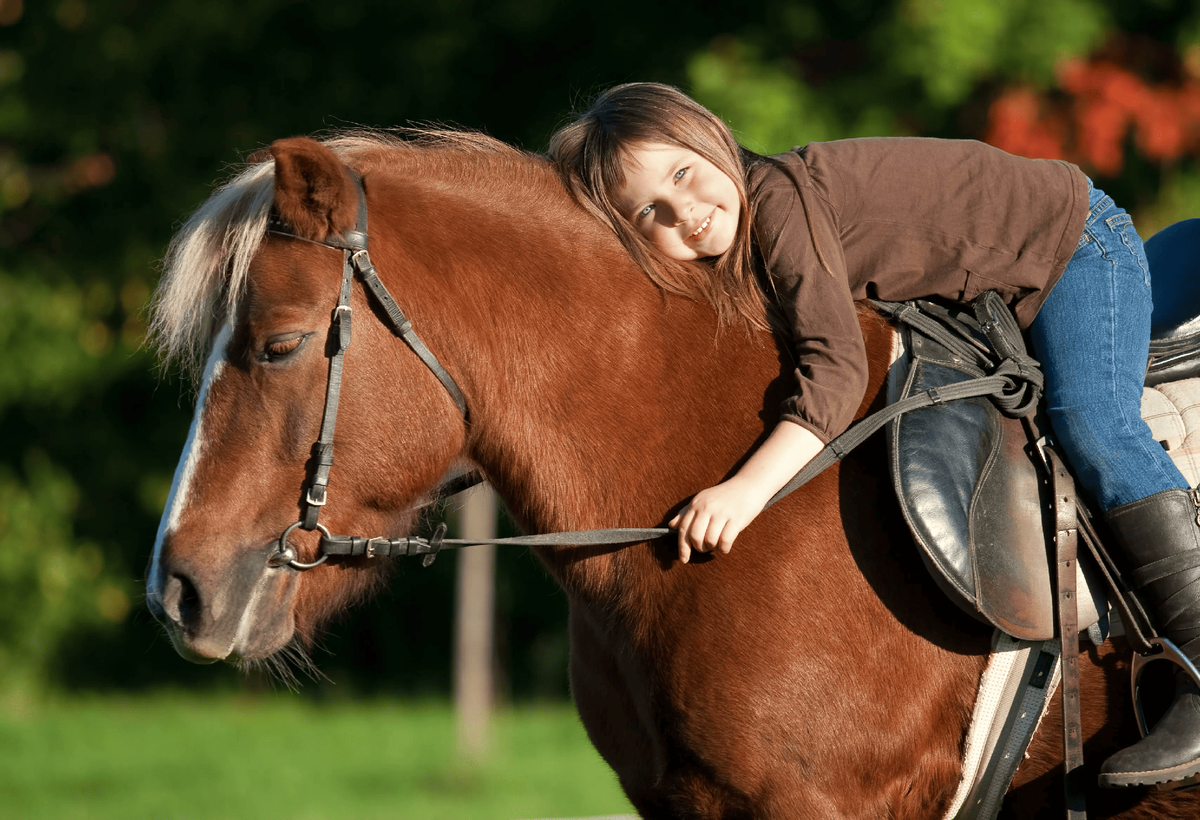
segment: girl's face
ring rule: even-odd
[[[615,192],[614,201],[620,211],[644,237],[670,258],[684,261],[721,255],[730,248],[736,236],[740,207],[737,187],[730,178],[710,162],[689,149],[677,145],[649,142],[630,145],[624,165],[625,183]]]

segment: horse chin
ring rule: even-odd
[[[211,664],[220,661],[241,665],[245,662],[264,660],[283,650],[292,642],[295,632],[291,612],[256,613],[250,613],[243,635],[239,634],[232,644],[206,635],[189,634],[180,629],[168,627],[168,632],[175,650],[183,659],[196,664]]]

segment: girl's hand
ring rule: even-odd
[[[822,441],[805,427],[783,419],[732,478],[699,493],[667,524],[679,530],[678,543],[680,561],[687,563],[693,551],[707,552],[717,549],[728,554],[737,536],[763,509],[772,496],[781,488],[822,449]]]
[[[725,482],[700,492],[668,523],[669,527],[679,529],[678,544],[680,561],[687,564],[693,552],[709,552],[717,549],[728,555],[737,536],[761,511],[774,491],[764,493],[762,488],[736,476]]]

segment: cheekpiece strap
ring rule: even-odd
[[[343,251],[343,272],[338,302],[332,317],[330,330],[332,346],[325,404],[320,435],[314,446],[310,463],[310,476],[302,503],[301,528],[311,531],[317,527],[321,508],[327,502],[327,490],[334,461],[334,438],[342,379],[344,355],[350,344],[352,325],[352,283],[356,273],[363,282],[366,290],[383,308],[390,328],[421,360],[445,388],[465,421],[469,421],[468,410],[464,394],[436,357],[420,339],[388,290],[379,279],[368,253],[368,214],[365,190],[361,177],[349,167],[347,172],[354,183],[359,202],[355,229],[341,234],[331,234],[322,242],[299,236],[293,227],[272,210],[267,219],[266,232]]]

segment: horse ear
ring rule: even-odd
[[[323,242],[330,233],[342,234],[356,225],[359,196],[346,167],[332,151],[317,141],[307,138],[290,138],[276,141],[268,148],[275,161],[275,207],[280,217],[294,228],[299,236]]]

